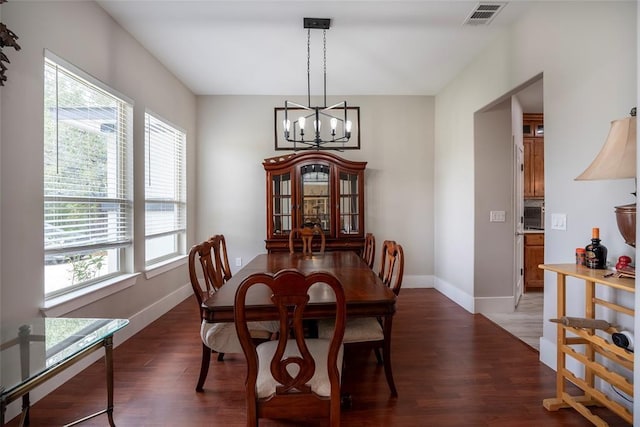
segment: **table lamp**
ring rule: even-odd
[[[586,170],[574,180],[595,180],[636,178],[636,138],[637,130],[635,106],[630,113],[630,117],[612,121],[610,130],[604,145],[596,157]],[[636,203],[615,207],[617,223],[620,232],[628,245],[635,247],[636,231]]]

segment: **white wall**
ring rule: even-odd
[[[422,96],[346,96],[349,105],[360,106],[361,150],[348,150],[337,154],[348,159],[367,161],[365,203],[366,207],[365,230],[374,233],[377,241],[392,239],[403,245],[406,257],[404,286],[431,286],[433,271],[433,174],[434,98]],[[273,150],[273,108],[283,106],[285,97],[273,96],[203,96],[198,98],[198,178],[197,237],[201,240],[214,233],[225,233],[232,265],[236,257],[242,257],[244,264],[257,254],[265,251],[266,225],[265,198],[266,176],[261,162],[266,158],[285,153]]]
[[[22,317],[38,317],[44,300],[43,203],[43,52],[46,48],[125,95],[134,100],[134,159],[136,174],[134,178],[135,208],[139,213],[144,211],[144,125],[144,110],[148,108],[187,131],[187,163],[192,165],[195,158],[196,130],[196,100],[194,95],[118,25],[94,2],[62,2],[12,1],[2,5],[2,21],[19,36],[20,52],[11,53],[7,83],[2,90],[0,136],[2,143],[0,151],[0,218],[2,265],[0,280],[2,297],[1,306],[2,322],[7,323]],[[66,315],[70,316],[131,318],[133,324],[117,335],[116,340],[135,331],[175,304],[171,298],[184,298],[184,287],[189,281],[185,262],[181,267],[149,279],[141,275],[133,286]],[[138,242],[135,253],[135,272],[144,269],[144,215],[140,215],[135,225],[135,237]],[[192,186],[195,173],[190,168],[188,182]],[[190,209],[189,221],[193,224],[195,209]],[[192,190],[188,197],[192,203],[195,198]],[[37,400],[39,393],[31,395]]]
[[[545,236],[545,263],[573,262],[575,248],[589,243],[591,227],[600,226],[603,242],[609,249],[609,261],[615,261],[619,255],[635,255],[632,249],[625,245],[617,230],[613,207],[633,201],[634,180],[587,182],[577,182],[573,179],[587,167],[604,143],[611,120],[627,116],[637,99],[636,36],[636,2],[543,2],[531,4],[530,12],[507,33],[480,55],[436,97],[436,136],[435,223],[436,243],[440,248],[435,257],[436,285],[472,312],[474,299],[481,292],[471,270],[463,272],[456,263],[460,251],[468,255],[473,253],[474,217],[461,214],[452,219],[451,212],[469,212],[473,210],[474,149],[473,116],[475,112],[539,73],[544,72],[545,145],[545,190],[548,224],[551,213],[567,213],[567,231],[548,230]],[[555,327],[546,322],[540,358],[551,366],[555,366]],[[545,277],[545,297],[544,318],[555,317],[555,276],[548,273]],[[580,311],[581,288],[578,282],[569,286],[575,293],[569,297],[570,309]]]
[[[475,113],[475,161],[475,214],[474,235],[475,247],[474,271],[476,311],[490,312],[499,310],[492,308],[501,304],[513,309],[513,296],[514,228],[513,201],[514,184],[513,171],[513,150],[511,116],[511,98],[507,99],[486,111]],[[505,211],[505,222],[490,222],[490,211]]]
[[[499,97],[510,89],[506,72],[509,61],[506,54],[509,45],[507,37],[501,37],[436,97],[435,174],[435,204],[434,231],[438,249],[434,254],[435,282],[436,288],[469,311],[474,313],[474,270],[470,262],[467,268],[461,268],[460,259],[475,260],[474,225],[475,198],[474,187],[475,168],[474,164],[475,152],[473,128],[475,112]]]

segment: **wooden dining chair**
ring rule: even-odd
[[[341,395],[340,391],[343,351],[342,342],[346,316],[346,303],[342,283],[333,275],[326,272],[317,272],[306,275],[295,269],[284,269],[275,274],[265,273],[255,273],[244,279],[236,292],[234,311],[236,329],[247,361],[246,388],[247,426],[257,426],[259,418],[271,418],[299,420],[303,422],[311,418],[329,417],[329,426],[340,426]],[[250,335],[247,323],[247,294],[254,285],[268,286],[274,306],[274,313],[279,319],[279,339],[256,345]],[[334,327],[332,335],[325,339],[305,338],[303,322],[305,309],[310,298],[308,293],[311,286],[323,282],[335,295]]]
[[[302,253],[306,255],[313,255],[313,240],[314,236],[319,236],[320,240],[320,248],[319,253],[324,253],[325,249],[325,234],[321,227],[317,223],[312,227],[293,228],[289,235],[289,247],[290,253],[295,253],[296,242],[298,238],[302,241]]]
[[[212,242],[215,259],[216,271],[218,275],[217,279],[221,281],[222,284],[226,283],[232,277],[232,273],[230,267],[226,243],[226,240],[223,234],[211,236],[209,240]]]
[[[375,236],[371,233],[366,233],[365,238],[365,242],[363,250],[361,256],[370,268],[373,268],[374,264],[375,252]]]
[[[348,346],[373,348],[378,364],[383,364],[387,381],[392,395],[397,397],[397,390],[393,379],[390,355],[390,342],[385,341],[384,329],[387,325],[390,329],[391,324],[385,325],[385,319],[381,317],[365,317],[349,319],[346,324],[344,338],[344,344]],[[378,275],[384,285],[392,289],[395,295],[398,296],[401,288],[404,269],[404,254],[402,246],[393,241],[387,240],[383,242],[381,262]],[[320,320],[318,324],[318,338],[325,338],[330,335],[334,325],[328,320]],[[386,356],[381,356],[381,349]]]
[[[196,391],[203,391],[203,385],[207,375],[210,362],[210,358],[211,354],[214,350],[207,344],[204,333],[205,324],[202,303],[212,295],[223,284],[217,281],[213,253],[213,242],[208,240],[192,247],[189,253],[188,262],[189,276],[195,298],[200,312],[202,347],[202,356],[200,373],[196,388]],[[225,353],[219,353],[218,360],[222,361]]]
[[[203,392],[203,386],[207,376],[212,352],[218,353],[218,361],[223,361],[225,353],[241,353],[242,350],[236,334],[235,327],[232,323],[210,323],[205,320],[205,314],[202,306],[203,302],[215,293],[225,282],[221,279],[225,276],[220,270],[220,262],[216,260],[216,253],[215,248],[220,242],[210,239],[192,247],[189,253],[188,262],[189,276],[193,291],[200,313],[200,332],[202,343],[202,357],[199,377],[196,387],[196,391]],[[252,327],[252,337],[261,342],[269,339],[277,329],[277,325],[273,322],[253,322]]]

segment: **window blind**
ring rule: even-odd
[[[185,132],[150,113],[145,113],[145,211],[146,259],[147,265],[174,256],[185,253],[186,209],[185,154],[186,136]]]
[[[74,287],[119,272],[121,267],[118,251],[108,250],[131,246],[131,155],[130,130],[132,118],[132,105],[90,81],[90,76],[81,76],[46,57],[44,73],[45,88],[44,111],[44,180],[45,264],[69,263],[73,274],[69,277],[56,276],[56,288]],[[89,274],[76,274],[81,265],[74,264],[83,258],[101,259]],[[45,271],[46,282],[50,279]]]

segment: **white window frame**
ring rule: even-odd
[[[108,186],[106,195],[93,195],[88,198],[79,197],[69,193],[61,193],[54,195],[47,185],[46,170],[45,172],[44,205],[45,224],[51,226],[47,219],[52,213],[51,206],[57,203],[100,203],[116,205],[117,226],[109,225],[103,226],[106,230],[100,239],[71,243],[63,241],[45,249],[45,258],[75,256],[80,257],[84,254],[105,250],[110,250],[117,254],[117,260],[110,259],[109,272],[95,277],[79,281],[70,285],[51,290],[51,285],[45,287],[45,307],[54,301],[76,295],[84,289],[94,289],[115,284],[120,280],[127,280],[132,275],[127,273],[131,268],[133,253],[132,231],[133,227],[133,165],[132,161],[133,141],[132,137],[133,121],[133,101],[72,64],[45,49],[45,59],[44,70],[53,66],[57,73],[63,73],[73,78],[86,87],[111,98],[119,105],[116,130],[117,148],[116,161],[117,184]],[[52,235],[45,230],[45,248]],[[67,233],[64,227],[56,227],[55,232]],[[61,119],[56,116],[56,130],[60,125]],[[86,223],[93,218],[88,210]],[[58,83],[58,74],[56,74],[56,92]],[[57,136],[57,144],[61,143]]]
[[[183,257],[186,253],[186,225],[187,219],[186,184],[186,146],[187,136],[184,130],[147,109],[145,116],[145,266],[153,268],[178,257]],[[160,213],[164,211],[173,213],[162,218]],[[167,251],[162,251],[162,247],[171,245],[171,249]]]

